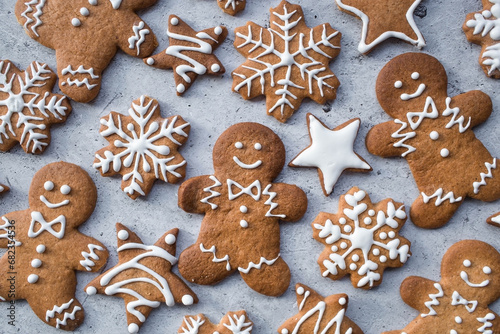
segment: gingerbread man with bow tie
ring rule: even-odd
[[[8,213],[0,218],[0,247],[8,249],[0,260],[0,302],[11,302],[25,298],[39,319],[58,329],[73,330],[83,322],[84,316],[83,307],[75,296],[77,282],[75,271],[97,272],[107,261],[108,253],[104,245],[95,239],[80,233],[77,228],[88,219],[94,210],[97,198],[97,190],[92,180],[86,172],[76,165],[63,162],[56,162],[46,166],[36,173],[32,181],[29,192],[29,209]]]
[[[197,242],[185,250],[180,256],[178,264],[180,273],[186,280],[203,285],[215,284],[237,271],[251,288],[260,293],[271,296],[278,296],[285,292],[290,282],[290,271],[287,264],[280,256],[280,236],[279,221],[297,221],[303,216],[307,208],[307,197],[301,189],[293,185],[272,182],[282,170],[285,160],[285,148],[279,137],[267,127],[256,123],[240,123],[230,127],[217,140],[213,152],[214,174],[210,176],[200,176],[190,179],[183,183],[179,190],[179,207],[187,212],[205,214],[201,227]]]

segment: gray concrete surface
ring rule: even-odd
[[[117,263],[115,223],[122,222],[137,232],[145,243],[153,243],[168,229],[178,226],[181,230],[177,244],[179,253],[196,240],[202,216],[188,214],[177,207],[177,185],[157,183],[147,198],[133,201],[120,191],[120,178],[102,178],[92,166],[94,152],[108,143],[98,134],[99,118],[113,110],[125,113],[132,101],[144,93],[158,99],[164,116],[179,114],[192,123],[192,132],[181,152],[188,162],[187,178],[212,172],[211,150],[216,139],[229,125],[244,121],[256,121],[269,126],[282,138],[287,150],[287,162],[309,144],[305,115],[310,111],[332,128],[354,117],[360,117],[362,122],[355,148],[374,168],[370,174],[343,174],[329,198],[322,194],[316,170],[285,168],[277,180],[297,184],[306,191],[309,201],[308,213],[298,223],[282,223],[282,255],[292,270],[292,283],[287,292],[279,298],[264,297],[249,289],[237,274],[215,286],[191,286],[201,301],[193,307],[176,306],[169,308],[164,305],[153,311],[140,333],[176,333],[185,314],[205,313],[215,323],[228,311],[245,309],[255,324],[254,334],[274,333],[281,323],[296,313],[294,284],[301,281],[324,295],[345,292],[350,296],[348,315],[367,333],[379,333],[386,330],[402,328],[419,313],[405,304],[399,296],[399,285],[408,275],[419,275],[438,281],[441,256],[453,243],[463,239],[479,239],[500,247],[500,230],[486,224],[486,217],[500,210],[500,202],[486,203],[467,199],[450,223],[438,230],[419,230],[409,220],[400,233],[412,242],[412,257],[403,268],[386,271],[382,285],[371,292],[353,288],[348,277],[336,282],[321,277],[316,260],[323,247],[313,239],[310,223],[320,211],[337,212],[338,196],[355,186],[365,189],[375,202],[390,197],[409,206],[419,194],[405,159],[384,159],[370,155],[364,145],[364,139],[371,126],[390,119],[380,107],[375,97],[374,84],[381,67],[395,55],[418,50],[407,43],[389,41],[380,46],[368,56],[360,55],[356,49],[361,29],[360,21],[338,10],[333,1],[295,0],[302,5],[309,27],[328,22],[343,34],[341,54],[330,66],[341,82],[337,100],[325,106],[307,100],[285,125],[266,115],[264,98],[245,101],[231,90],[230,72],[245,60],[233,47],[234,29],[250,20],[265,26],[269,21],[268,10],[280,1],[249,0],[246,10],[234,18],[221,12],[214,0],[158,1],[157,5],[140,13],[156,34],[160,43],[157,52],[167,47],[168,39],[165,33],[168,15],[177,14],[197,30],[222,24],[229,28],[229,36],[216,53],[228,71],[221,77],[200,77],[183,98],[175,96],[173,72],[149,68],[141,60],[118,53],[105,73],[101,94],[90,104],[73,103],[73,112],[65,124],[53,127],[51,146],[40,156],[27,155],[18,146],[7,153],[0,154],[0,181],[8,184],[13,190],[1,198],[1,214],[26,208],[29,184],[34,173],[48,163],[60,160],[76,163],[88,171],[98,188],[99,200],[95,212],[80,230],[102,241],[111,252],[107,268]],[[475,132],[494,156],[499,156],[500,148],[500,94],[500,82],[485,77],[477,62],[481,47],[468,43],[461,29],[466,14],[481,9],[480,0],[422,1],[427,15],[415,19],[427,42],[424,51],[438,58],[448,71],[450,97],[474,89],[481,89],[493,98],[494,112],[486,123],[476,128]],[[40,45],[25,34],[14,16],[14,0],[0,0],[0,59],[11,59],[19,68],[25,69],[33,59],[56,68],[54,51]],[[96,275],[79,272],[77,296],[84,306],[87,318],[75,333],[127,333],[124,305],[122,299],[102,296],[87,297],[82,288]],[[23,300],[17,304],[17,322],[15,327],[8,326],[4,304],[0,304],[0,333],[54,333],[59,332],[40,321]],[[491,306],[500,314],[500,301]]]

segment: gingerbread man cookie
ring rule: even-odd
[[[118,48],[131,56],[143,58],[151,54],[158,44],[155,35],[144,21],[134,12],[152,6],[158,0],[76,0],[72,1],[62,0],[18,0],[15,7],[15,13],[20,24],[24,26],[25,32],[32,38],[47,47],[54,49],[56,53],[60,89],[67,95],[78,102],[89,102],[98,95],[101,85],[103,72],[114,56]]]
[[[39,318],[46,323],[59,329],[74,330],[84,321],[84,312],[82,306],[75,296],[77,282],[75,271],[96,272],[107,262],[108,253],[104,245],[95,239],[80,233],[77,228],[87,220],[95,208],[97,197],[97,190],[92,180],[86,172],[76,165],[64,162],[56,162],[45,166],[36,173],[32,181],[29,192],[29,209],[23,211],[11,212],[1,217],[0,226],[0,247],[8,249],[0,260],[0,301],[12,301],[25,299]]]
[[[401,330],[386,332],[386,334],[448,333],[452,334],[463,333],[478,333],[489,334],[500,333],[500,317],[487,306],[500,298],[500,253],[493,247],[483,242],[475,240],[465,240],[457,243],[448,249],[443,258],[441,268],[441,282],[435,282],[421,277],[411,276],[403,281],[400,291],[402,298],[407,304],[421,313],[421,314]]]
[[[394,58],[381,70],[376,83],[377,96],[382,109],[396,120],[377,125],[369,131],[366,140],[368,151],[376,155],[384,157],[401,156],[406,158],[421,194],[411,206],[410,217],[416,225],[426,228],[436,228],[446,224],[467,196],[484,201],[492,201],[500,198],[500,180],[498,176],[496,159],[492,157],[480,140],[476,138],[472,129],[487,120],[493,110],[490,97],[481,91],[472,91],[450,98],[447,92],[447,78],[445,70],[438,60],[431,56],[420,53],[407,53]]]
[[[243,311],[232,312],[228,312],[222,319],[218,325],[211,323],[202,313],[195,316],[186,316],[183,318],[183,322],[177,333],[180,334],[212,334],[216,333],[221,334],[251,334],[253,327],[253,323],[248,318],[246,312],[242,310]]]
[[[462,27],[469,41],[476,44],[481,45],[482,49],[479,57],[479,62],[486,75],[492,78],[500,79],[500,3],[496,0],[482,0],[483,10],[468,14]]]
[[[200,176],[184,181],[179,190],[179,207],[188,212],[205,214],[197,242],[182,252],[179,259],[179,270],[183,277],[191,282],[204,285],[217,283],[236,271],[240,273],[245,282],[254,290],[265,295],[278,296],[285,292],[289,284],[290,278],[289,268],[280,255],[280,234],[279,221],[296,221],[304,215],[307,207],[307,199],[305,193],[299,188],[293,185],[272,182],[282,170],[285,160],[285,148],[279,137],[267,127],[256,123],[240,123],[230,127],[219,138],[214,147],[213,153],[214,175]]]

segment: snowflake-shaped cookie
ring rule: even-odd
[[[101,171],[101,176],[111,176],[117,174],[123,175],[122,188],[127,195],[133,199],[141,195],[146,195],[151,189],[155,180],[160,179],[166,182],[175,183],[185,176],[186,161],[178,152],[178,148],[187,140],[191,126],[180,116],[172,116],[166,119],[161,117],[157,101],[147,96],[142,96],[133,102],[127,116],[114,112],[101,119],[101,135],[109,141],[110,145],[100,150],[96,154],[93,166]]]
[[[243,311],[232,312],[228,312],[222,319],[220,323],[216,325],[210,322],[205,315],[201,314],[194,316],[186,316],[183,318],[183,322],[177,333],[180,334],[212,334],[216,333],[223,334],[251,334],[253,326],[253,322],[248,319],[246,312],[242,310]]]
[[[339,54],[341,33],[335,30],[328,24],[320,25],[312,29],[306,26],[301,6],[291,4],[284,0],[275,8],[271,9],[271,27],[266,29],[252,22],[235,30],[236,37],[234,44],[237,50],[248,59],[232,73],[233,79],[233,90],[241,94],[244,99],[251,99],[261,95],[266,95],[267,113],[284,123],[300,106],[303,99],[308,97],[317,102],[323,104],[336,97],[336,90],[340,83],[334,74],[329,68],[329,62]]]
[[[50,142],[50,128],[52,124],[64,122],[71,111],[70,103],[65,96],[51,93],[56,81],[56,74],[44,63],[33,62],[26,71],[21,71],[8,60],[1,60],[0,65],[0,151],[9,151],[18,141],[26,152],[35,154],[43,152]]]
[[[482,0],[484,10],[468,14],[463,25],[463,29],[469,41],[482,46],[481,54],[478,60],[487,76],[494,78],[500,79],[500,0]]]
[[[246,0],[216,0],[220,8],[226,13],[230,15],[234,15],[241,11],[245,8],[246,4]]]
[[[348,193],[340,197],[339,204],[340,213],[334,214],[322,212],[317,216],[312,224],[314,238],[326,246],[318,260],[323,276],[337,280],[350,273],[353,286],[365,289],[369,289],[381,283],[384,269],[388,267],[400,267],[406,262],[410,255],[410,242],[399,235],[399,231],[406,221],[406,215],[403,204],[395,202],[391,199],[386,199],[376,204],[372,203],[368,195],[354,186]]]

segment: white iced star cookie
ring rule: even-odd
[[[341,174],[346,170],[358,172],[371,171],[371,166],[364,159],[354,152],[354,144],[360,125],[360,119],[356,118],[348,121],[331,130],[320,121],[313,115],[309,113],[306,117],[311,141],[311,145],[297,155],[288,165],[292,167],[317,167],[323,191],[326,197],[331,194],[336,183]]]

